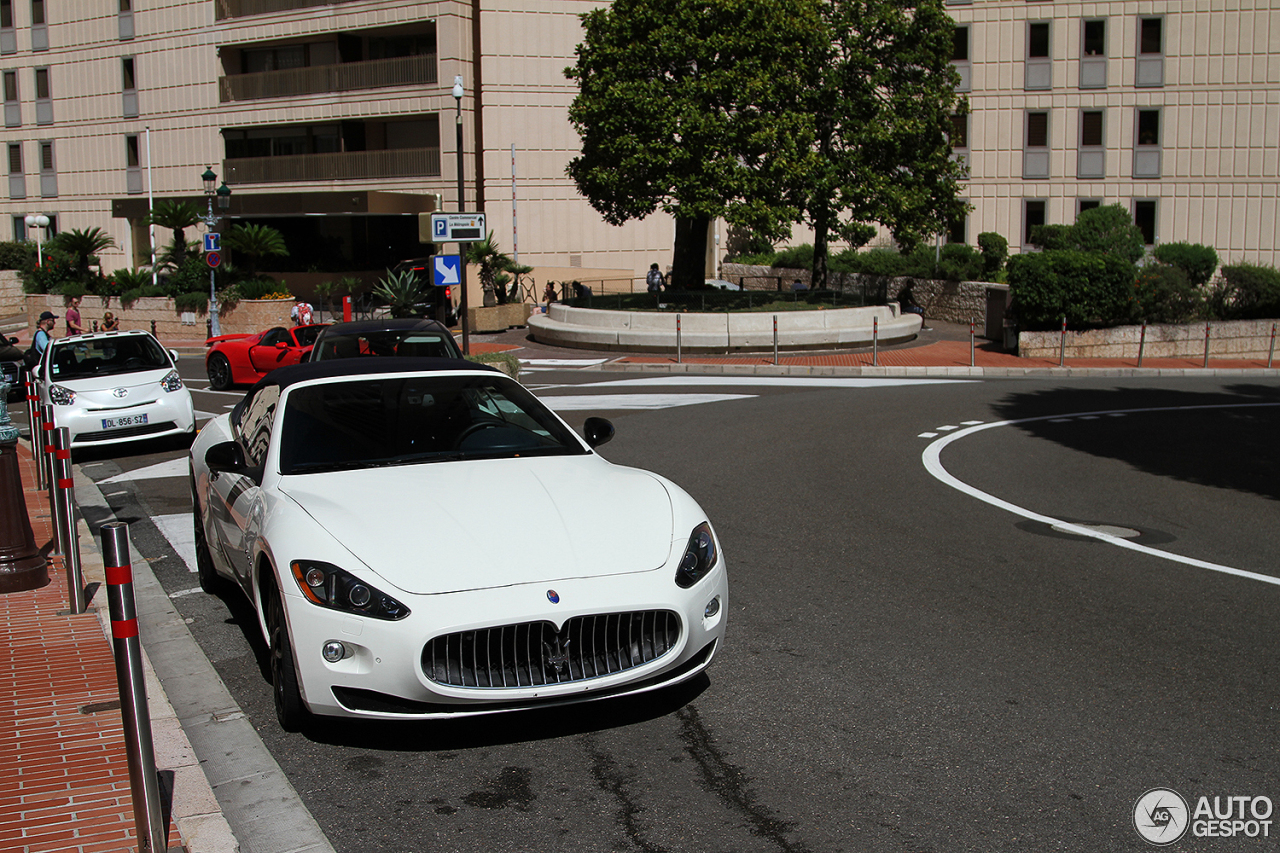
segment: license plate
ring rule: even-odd
[[[140,425],[145,425],[147,422],[147,414],[143,413],[129,416],[122,416],[110,418],[103,418],[101,421],[103,430]]]

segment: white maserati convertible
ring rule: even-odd
[[[611,464],[593,450],[614,435],[609,421],[588,418],[583,439],[518,383],[494,369],[451,359],[397,358],[324,361],[277,369],[253,387],[232,411],[206,424],[190,451],[199,582],[208,592],[230,580],[251,599],[268,645],[277,717],[287,730],[301,726],[312,715],[410,719],[443,718],[640,693],[684,681],[707,668],[724,637],[728,574],[718,540],[704,512],[686,492],[658,474]]]

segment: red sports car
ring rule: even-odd
[[[275,327],[254,335],[237,334],[218,336],[207,340],[206,369],[212,390],[225,390],[236,384],[253,384],[277,367],[299,363],[308,356],[318,335],[329,324],[314,324],[290,328]]]

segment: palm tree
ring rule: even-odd
[[[185,238],[185,229],[194,226],[204,218],[197,203],[190,201],[181,201],[166,199],[156,203],[147,220],[151,224],[172,230],[173,238],[169,247],[165,249],[158,261],[157,265],[177,269],[190,253]]]
[[[257,262],[260,257],[267,255],[288,256],[289,252],[280,231],[270,226],[253,224],[237,224],[226,234],[225,245],[234,251],[245,255],[247,259],[243,265],[248,279],[252,280],[257,278]]]
[[[80,283],[87,283],[89,276],[89,266],[95,259],[96,254],[106,248],[114,248],[116,244],[113,238],[97,227],[86,230],[74,229],[60,233],[48,242],[50,247],[71,257]]]
[[[494,235],[491,230],[484,240],[469,244],[467,262],[479,265],[479,276],[484,295],[483,306],[489,307],[506,300],[505,284],[511,280],[506,273],[512,266],[511,258],[499,250]]]

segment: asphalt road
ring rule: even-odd
[[[1107,851],[1148,849],[1133,827],[1135,802],[1149,788],[1170,787],[1186,798],[1280,797],[1277,660],[1280,383],[1270,379],[1107,379],[823,383],[671,385],[672,378],[566,371],[525,377],[544,399],[608,395],[598,410],[576,399],[564,416],[577,427],[591,413],[613,418],[619,434],[601,453],[615,463],[646,467],[673,478],[702,502],[722,540],[731,574],[729,635],[707,678],[659,696],[467,721],[415,724],[334,723],[309,735],[282,733],[274,721],[263,653],[241,600],[206,596],[161,529],[190,511],[185,476],[128,480],[132,473],[180,455],[172,448],[145,447],[76,458],[125,521],[190,629],[334,845],[342,853],[369,851],[725,851]],[[1274,840],[1189,836],[1177,850],[1274,850]],[[723,395],[697,404],[635,410],[644,396]],[[539,507],[507,505],[495,494],[492,525]],[[197,392],[197,409],[220,412],[235,398]],[[1129,544],[1092,538],[1071,523],[1118,534]]]

